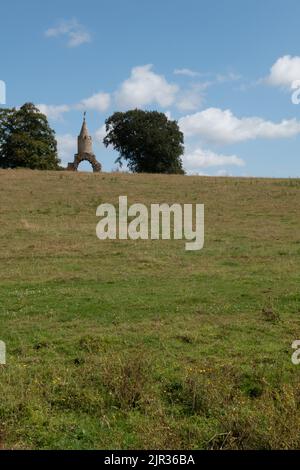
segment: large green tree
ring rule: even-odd
[[[47,117],[43,114],[31,103],[26,103],[19,109],[14,108],[10,109],[0,108],[0,167],[5,168],[9,168],[24,167],[33,169],[50,170],[54,170],[59,168],[59,160],[57,154],[57,145],[54,132],[48,124]]]
[[[129,169],[134,172],[159,173],[184,173],[182,166],[181,156],[184,150],[183,141],[183,135],[178,126],[177,122],[168,119],[165,114],[154,111],[144,111],[136,109],[125,112],[116,112],[105,121],[107,133],[103,140],[106,147],[112,145],[120,154],[116,161],[121,165],[123,160],[126,161]]]

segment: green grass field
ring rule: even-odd
[[[29,449],[248,449],[300,448],[300,368],[291,363],[291,343],[300,337],[300,180],[225,178],[177,176],[20,171],[0,171],[0,241],[1,272],[0,295],[0,338],[7,344],[7,366],[0,366],[0,448]],[[183,241],[99,241],[95,235],[97,206],[104,202],[117,203],[119,195],[128,195],[128,203],[205,203],[205,245],[202,251],[186,252]]]

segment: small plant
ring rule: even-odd
[[[280,316],[279,313],[274,310],[270,308],[263,308],[262,311],[262,317],[265,321],[269,322],[274,323],[278,322],[280,320]]]
[[[140,406],[144,398],[144,392],[149,376],[149,362],[139,355],[132,355],[134,356],[120,358],[117,362],[111,362],[103,364],[101,371],[101,380],[114,406],[122,409],[135,408]]]

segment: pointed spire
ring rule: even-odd
[[[86,111],[85,111],[83,116],[83,120],[82,127],[80,133],[78,137],[78,154],[85,153],[93,153],[92,144],[92,138],[89,134],[89,133],[86,122]]]
[[[89,136],[88,127],[87,129],[86,120],[86,112],[85,110],[84,114],[82,127],[80,133],[80,135],[78,136],[82,137]]]

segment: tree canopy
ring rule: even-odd
[[[25,103],[20,109],[12,108],[13,109],[0,108],[0,167],[5,168],[11,168],[24,167],[33,169],[50,170],[59,169],[59,165],[60,161],[57,155],[57,145],[54,132],[48,124],[47,117],[43,114],[31,103]]]
[[[145,111],[136,109],[125,112],[116,112],[105,121],[107,135],[102,139],[106,147],[112,145],[120,154],[116,161],[121,166],[124,159],[126,161],[129,169],[134,172],[159,173],[184,173],[180,156],[184,153],[183,138],[183,134],[179,129],[177,122],[168,119],[165,114],[155,111]]]

